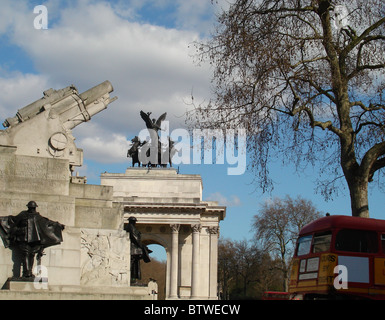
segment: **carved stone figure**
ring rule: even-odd
[[[125,226],[125,230],[130,233],[131,249],[131,278],[133,281],[140,280],[141,278],[140,264],[140,260],[142,260],[146,263],[149,263],[151,261],[149,255],[152,251],[147,248],[141,241],[141,234],[136,227],[136,223],[137,219],[134,217],[129,217],[129,224]]]
[[[111,230],[83,229],[81,232],[81,285],[102,286],[107,283],[120,286],[125,286],[129,284],[129,277],[128,273],[130,258],[127,252],[128,247],[127,240],[127,235],[125,231],[121,230],[113,232]]]
[[[11,250],[18,250],[22,257],[23,272],[21,277],[28,279],[35,278],[32,272],[35,256],[36,254],[39,261],[44,254],[44,249],[51,246],[60,244],[63,240],[62,235],[62,231],[66,227],[58,222],[52,221],[40,215],[36,210],[38,206],[35,201],[30,201],[27,205],[28,209],[15,216],[0,217],[0,235],[4,243],[5,247],[10,247]],[[13,275],[17,277],[19,275]]]

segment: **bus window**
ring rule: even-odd
[[[382,252],[385,253],[385,234],[381,234],[381,240]]]
[[[378,249],[377,244],[377,233],[373,231],[358,230],[346,229],[342,229],[337,233],[335,245],[336,250],[353,252],[372,253],[377,252]]]
[[[307,236],[304,236],[298,239],[297,255],[299,256],[307,254],[310,252],[311,244],[312,240],[312,236],[311,235]]]
[[[313,248],[312,252],[315,253],[328,251],[330,249],[331,237],[332,237],[331,232],[325,232],[327,233],[316,234],[314,235],[314,239]]]

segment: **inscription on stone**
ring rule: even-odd
[[[27,157],[21,157],[16,159],[16,175],[19,176],[33,178],[46,179],[47,177],[47,163],[46,159],[33,158]]]

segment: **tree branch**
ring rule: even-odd
[[[383,129],[385,128],[385,124],[378,123],[371,121],[367,121],[369,122],[360,123],[360,124],[356,130],[355,129],[355,134],[357,134],[361,131],[363,127],[368,126],[372,126],[379,127],[377,128]]]
[[[360,42],[365,40],[373,30],[377,29],[379,27],[383,24],[385,23],[385,17],[383,17],[375,23],[367,28],[361,35],[357,37],[353,37],[353,39],[345,48],[342,52],[341,55],[341,57],[345,58],[351,50],[353,50]]]
[[[362,108],[363,110],[368,112],[377,111],[381,109],[385,109],[385,105],[379,104],[374,104],[370,103],[368,108],[362,101],[353,101],[355,102],[351,102],[350,105],[351,107],[356,106],[358,106]]]
[[[311,59],[306,60],[302,60],[293,65],[289,66],[293,69],[294,69],[301,65],[305,64],[319,61],[324,60],[328,60],[328,57],[324,57],[326,56],[322,57],[319,57]]]
[[[375,163],[373,164],[371,169],[370,172],[368,181],[371,182],[373,181],[373,176],[375,172],[385,167],[385,158],[380,158],[382,159],[377,159]]]
[[[382,158],[378,160],[378,158],[384,155],[385,155],[385,142],[381,142],[376,144],[366,152],[366,153],[362,160],[361,165],[361,172],[362,172],[364,176],[368,177],[370,180],[373,176],[374,172],[381,168],[385,165],[383,158]]]

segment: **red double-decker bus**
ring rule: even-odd
[[[298,238],[290,276],[289,291],[291,299],[385,299],[385,221],[376,219],[345,216],[327,216],[316,220],[302,228]]]

